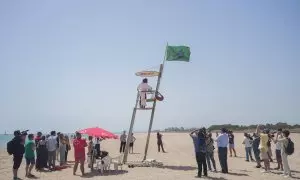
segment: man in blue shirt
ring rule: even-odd
[[[225,127],[221,129],[221,134],[218,136],[216,140],[218,148],[218,153],[220,164],[222,171],[222,173],[228,173],[227,155],[227,148],[229,140]]]
[[[205,129],[203,128],[199,130],[196,130],[190,133],[191,138],[192,137],[194,145],[196,155],[196,159],[198,166],[198,175],[196,176],[201,177],[202,175],[202,165],[203,167],[203,172],[204,176],[207,176],[207,172],[206,155],[206,144],[205,137],[206,137],[205,133]]]

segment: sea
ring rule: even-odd
[[[6,148],[6,146],[7,142],[8,142],[15,136],[11,135],[6,135],[0,134],[0,149]]]
[[[13,139],[14,136],[10,134],[5,134],[7,135],[1,134],[0,135],[0,149],[6,148],[7,142],[8,142]],[[113,133],[119,136],[122,134],[119,132],[115,132],[117,133]],[[87,136],[83,135],[84,138],[87,138]],[[68,134],[69,136],[72,134]]]

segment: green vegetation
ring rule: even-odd
[[[207,128],[211,131],[217,131],[221,129],[221,128],[225,128],[229,130],[236,131],[241,131],[252,130],[256,129],[257,125],[247,125],[249,126],[243,125],[236,125],[228,124],[225,124],[221,125],[213,125]],[[296,124],[294,125],[290,125],[286,123],[284,123],[278,122],[280,123],[272,124],[265,124],[264,127],[272,130],[276,130],[280,128],[284,129],[288,129],[293,130],[300,129],[300,125]],[[195,128],[189,128],[179,127],[181,128],[175,127],[170,127],[163,130],[166,132],[189,132],[199,128],[201,127]]]

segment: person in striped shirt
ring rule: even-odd
[[[212,137],[212,134],[210,133],[208,133],[206,140],[206,157],[208,168],[211,172],[212,170],[210,162],[211,161],[215,172],[217,171],[216,168],[216,166],[214,156],[214,141]]]

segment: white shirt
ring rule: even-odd
[[[126,142],[127,135],[126,134],[122,134],[120,137],[120,141],[122,142]]]
[[[229,139],[227,134],[225,133],[221,133],[216,139],[215,141],[217,142],[217,146],[220,147],[227,147],[229,142]]]
[[[50,136],[48,139],[46,144],[48,151],[55,151],[57,147],[56,146],[57,143],[56,136]]]
[[[277,142],[276,145],[276,150],[281,150],[282,148],[282,144],[279,142]],[[281,136],[280,134],[279,138],[283,138],[282,134]]]
[[[138,86],[138,90],[143,91],[147,91],[152,89],[152,87],[146,83],[142,83]]]
[[[281,143],[277,142],[276,145],[276,150],[281,150],[282,146],[281,147]]]
[[[252,147],[252,141],[248,138],[244,137],[244,139],[243,143],[245,146],[246,147]]]

